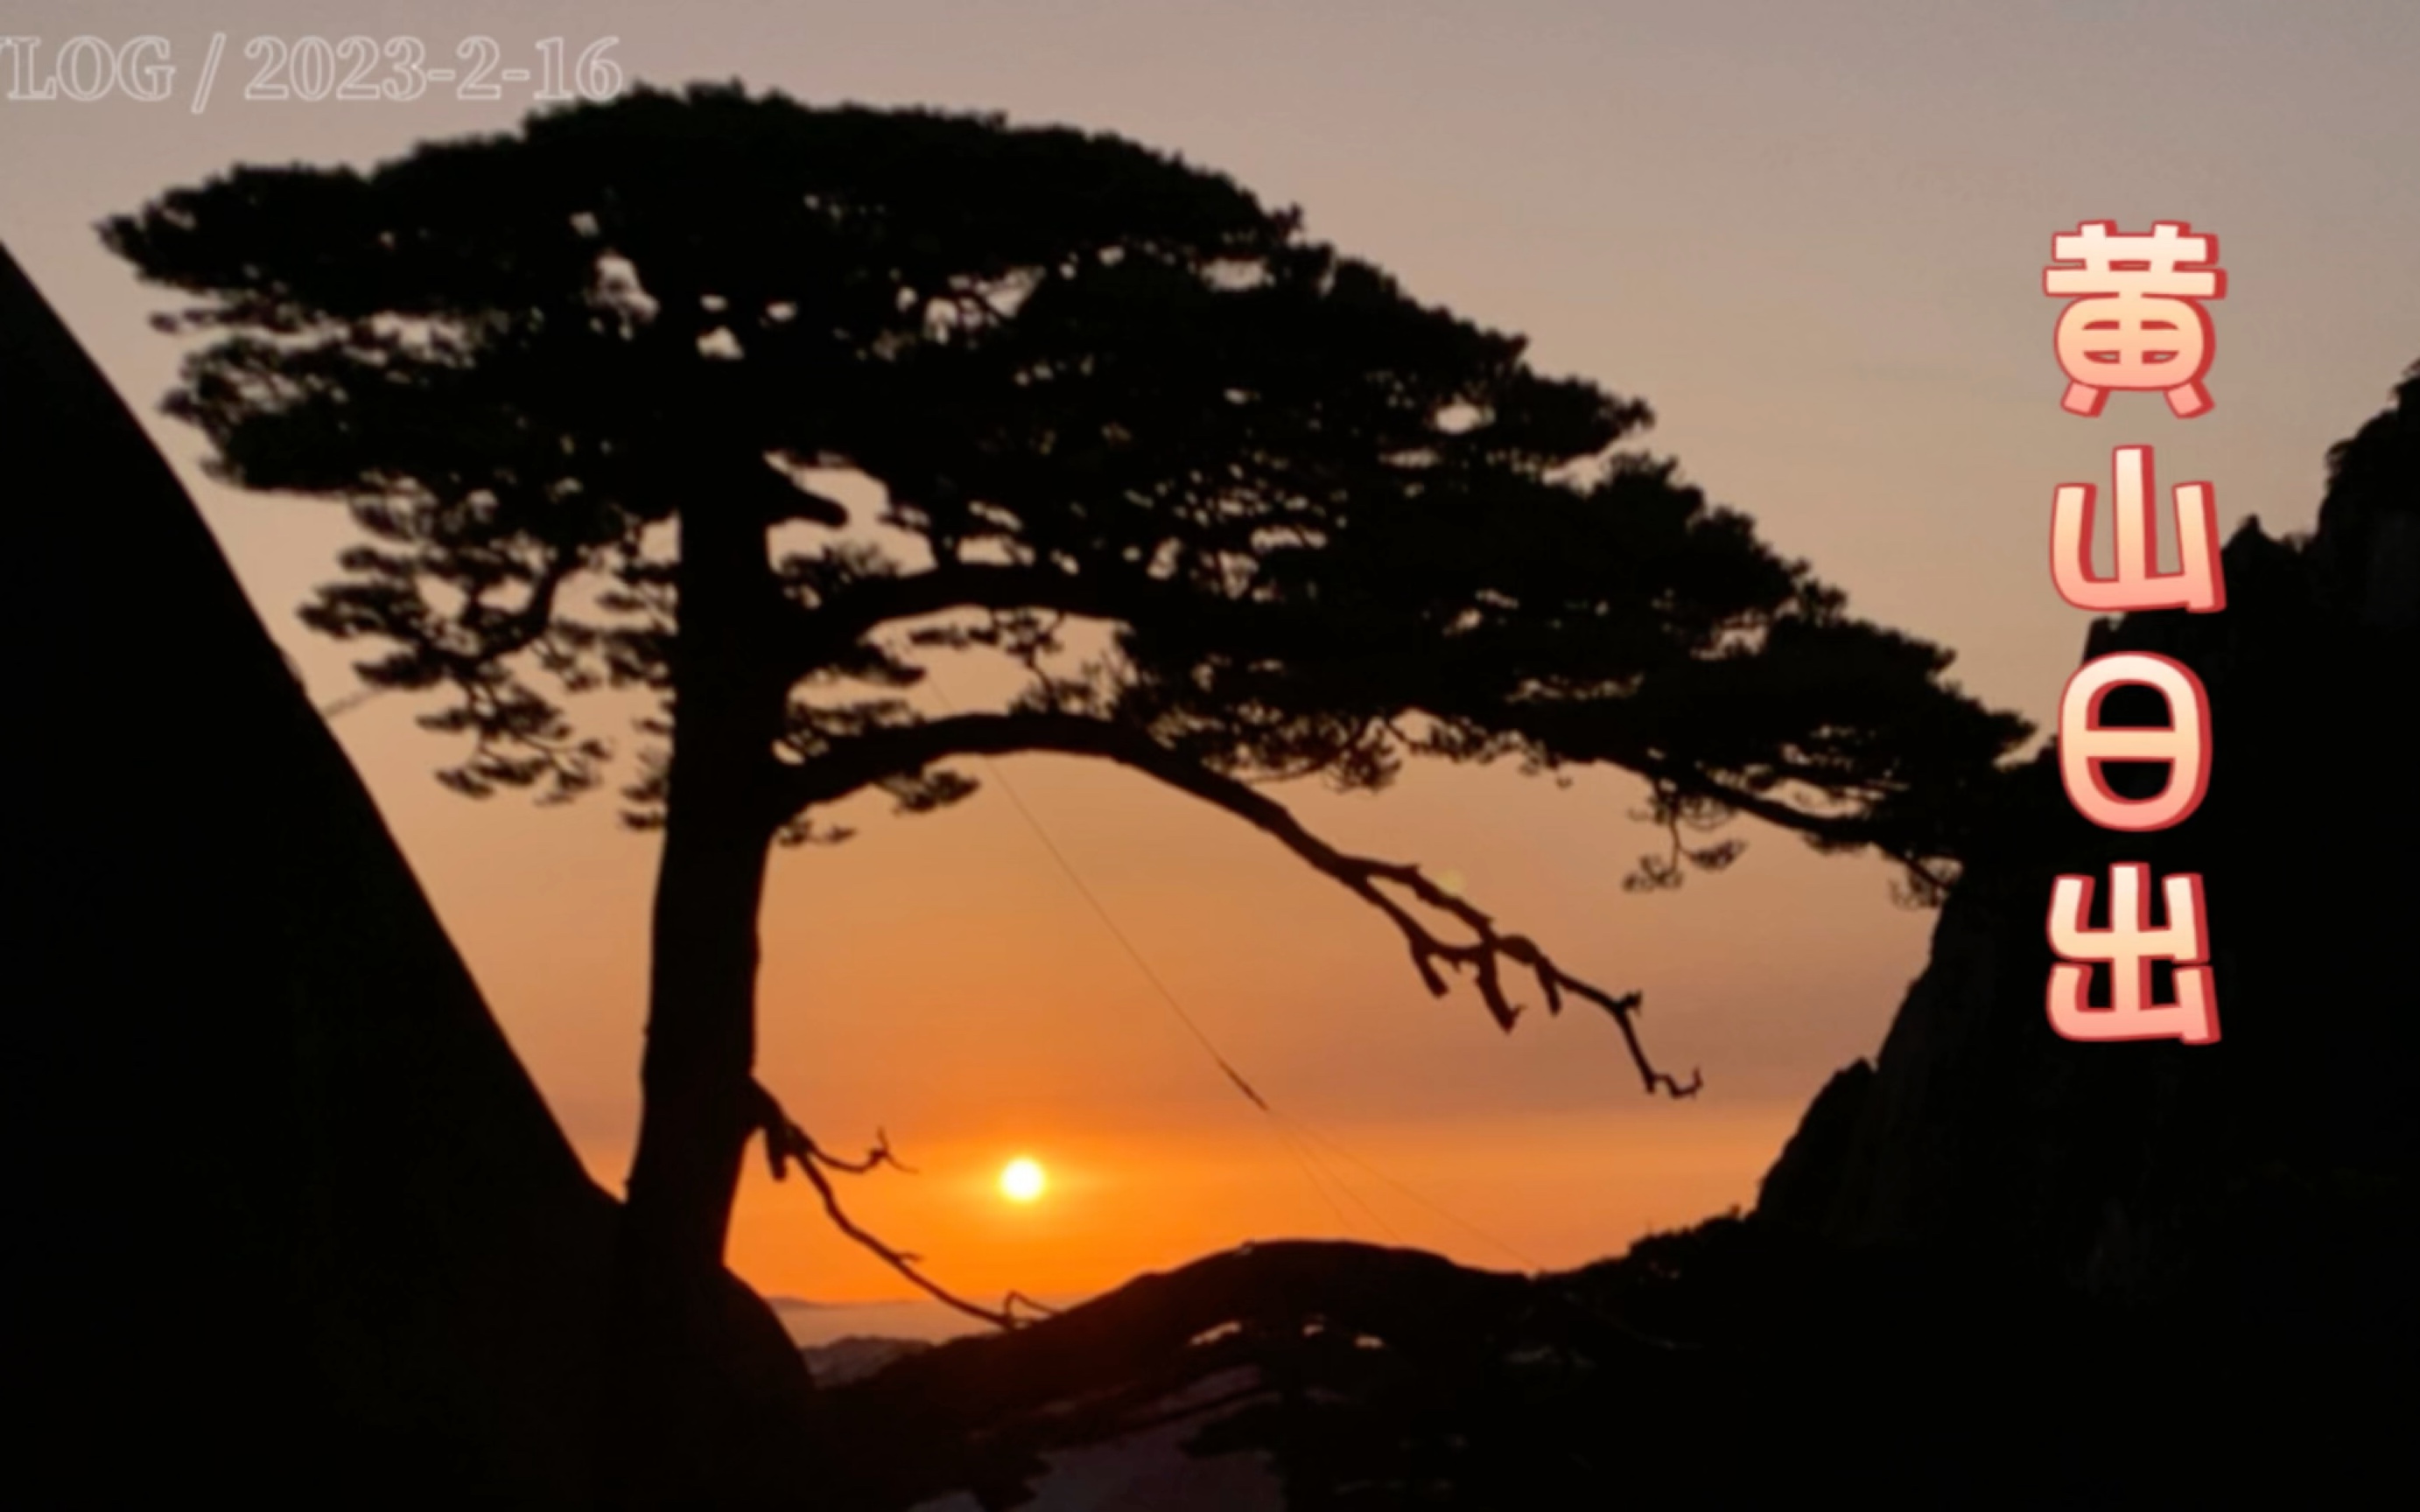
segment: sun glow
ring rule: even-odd
[[[1013,1202],[1029,1203],[1038,1198],[1047,1187],[1047,1176],[1040,1164],[1031,1158],[1019,1157],[1010,1162],[1001,1171],[999,1180],[1000,1190],[1004,1196]]]

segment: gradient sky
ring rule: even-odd
[[[541,37],[620,38],[613,56],[649,84],[737,79],[811,101],[938,105],[1113,131],[1232,174],[1269,202],[1304,207],[1312,233],[1395,271],[1414,295],[1531,339],[1535,363],[1649,400],[1660,421],[1644,441],[1849,594],[1856,611],[1956,648],[1964,687],[2043,723],[2080,652],[2086,618],[2055,598],[2042,550],[2054,486],[2105,480],[2111,446],[2151,443],[2163,480],[2211,479],[2226,530],[2254,513],[2274,532],[2311,525],[2327,447],[2376,411],[2420,347],[2419,9],[2407,4],[11,4],[0,31],[168,39],[180,68],[170,101],[0,101],[0,234],[176,461],[268,622],[322,702],[350,692],[349,650],[308,636],[292,614],[349,532],[326,503],[238,494],[201,476],[199,437],[152,413],[178,354],[143,317],[170,302],[99,248],[92,223],[240,161],[371,163],[427,138],[510,129],[527,107],[526,85],[498,102],[245,102],[242,43],[254,35],[418,35],[440,58],[474,32],[528,64]],[[1486,1266],[1575,1264],[1751,1196],[1805,1101],[1839,1064],[1873,1050],[1924,953],[1932,917],[1894,909],[1878,863],[1825,857],[1745,821],[1739,866],[1668,895],[1625,894],[1619,878],[1659,837],[1627,816],[1642,790],[1617,772],[1584,773],[1568,792],[1501,770],[1417,770],[1381,797],[1300,796],[1302,814],[1340,844],[1459,872],[1470,897],[1593,981],[1646,991],[1650,1049],[1708,1086],[1686,1104],[1645,1098],[1607,1022],[1580,1010],[1499,1035],[1469,993],[1431,1001],[1383,921],[1245,826],[1131,774],[1031,757],[972,771],[990,790],[936,818],[892,821],[873,800],[835,812],[860,838],[777,859],[765,922],[761,1070],[799,1119],[834,1147],[885,1128],[921,1176],[884,1175],[849,1191],[861,1216],[969,1292],[1080,1293],[1254,1236],[1333,1233],[1413,1243]],[[634,1128],[652,841],[622,834],[601,797],[566,810],[455,798],[428,778],[448,749],[382,698],[334,722],[511,1039],[597,1179],[617,1192]],[[2180,424],[2150,396],[2118,396],[2098,422],[2064,416],[2040,274],[2052,234],[2086,219],[2184,219],[2222,242],[2212,414]],[[899,1282],[823,1226],[806,1193],[749,1178],[735,1224],[733,1263],[763,1289],[833,1299],[897,1296]],[[1154,985],[1153,975],[1291,1121],[1275,1128],[1228,1087]],[[1051,1196],[1010,1209],[989,1182],[1020,1151],[1051,1167]],[[1137,965],[994,779],[1003,776],[1149,967]],[[210,108],[194,116],[189,92],[212,28],[231,39]]]

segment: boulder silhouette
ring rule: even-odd
[[[501,1033],[354,772],[261,625],[192,502],[127,409],[5,251],[0,249],[0,420],[8,440],[9,736],[0,747],[0,972],[5,972],[8,1284],[5,1360],[15,1381],[4,1479],[83,1504],[155,1504],[222,1488],[271,1505],[572,1504],[583,1500],[593,1381],[618,1205],[590,1181]],[[794,1412],[795,1358],[768,1310],[735,1283],[729,1389],[759,1410],[733,1414],[738,1434]]]

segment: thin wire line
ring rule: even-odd
[[[1425,1197],[1305,1123],[1301,1127],[1308,1136],[1323,1144],[1410,1200],[1448,1220],[1510,1256],[1532,1271],[1545,1271],[1547,1267],[1506,1242]]]
[[[356,691],[318,707],[317,712],[324,719],[332,719],[351,711],[390,689],[382,687],[375,687]]]
[[[984,756],[985,767],[1069,881],[1170,1010],[1232,1085],[1262,1113],[1274,1119],[1275,1109],[1241,1072],[1225,1057],[1111,916],[989,756]],[[1309,1149],[1296,1149],[1275,1121],[1268,1125],[1295,1166],[1337,1220],[1340,1230],[1349,1235],[1357,1229],[1316,1176],[1307,1157]]]
[[[1082,878],[990,755],[982,756],[984,766],[1040,843],[1149,984],[1229,1082],[1263,1114],[1274,1118],[1274,1108],[1222,1054]],[[1320,1199],[1335,1216],[1341,1230],[1350,1235],[1356,1228],[1313,1172],[1303,1149],[1297,1149],[1273,1121],[1269,1126],[1280,1146]],[[928,677],[928,685],[945,713],[955,713],[954,707],[938,685],[938,679]]]
[[[1236,1088],[1265,1114],[1274,1111],[1253,1086],[1228,1061],[1089,887],[989,756],[982,758],[1001,789],[1060,868],[1144,977],[1190,1034]]]
[[[1348,1232],[1353,1227],[1304,1161],[1304,1154],[1326,1169],[1309,1140],[1316,1140],[1426,1210],[1444,1218],[1536,1272],[1547,1268],[1512,1245],[1397,1180],[1308,1123],[1278,1112],[1227,1059],[1099,900],[992,759],[986,754],[981,760],[1029,827],[1117,943],[1219,1071],[1278,1127],[1290,1125],[1308,1137],[1299,1154],[1284,1137],[1280,1142]],[[1401,1244],[1402,1237],[1336,1172],[1328,1177],[1384,1230]],[[934,678],[927,681],[945,713],[956,712]]]
[[[1373,1225],[1400,1246],[1405,1242],[1402,1234],[1338,1171],[1320,1159],[1316,1149],[1312,1149],[1310,1152],[1312,1158],[1346,1196],[1353,1204],[1368,1216]],[[1273,1114],[1280,1126],[1290,1126],[1297,1135],[1309,1140],[1313,1135],[1310,1126],[1281,1114]]]
[[[1271,1122],[1267,1127],[1336,1221],[1338,1228],[1342,1233],[1352,1234],[1355,1227],[1317,1176],[1307,1159],[1308,1146],[1297,1148],[1293,1138],[1280,1123]]]

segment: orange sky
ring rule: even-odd
[[[2041,721],[2077,658],[2086,619],[2055,599],[2043,561],[2051,488],[2104,477],[2110,446],[2151,441],[2164,479],[2213,479],[2224,529],[2254,511],[2275,532],[2310,524],[2324,449],[2375,411],[2420,344],[2420,200],[2408,158],[2420,134],[2420,12],[2403,5],[1688,5],[879,4],[314,5],[232,0],[217,8],[18,3],[10,32],[163,34],[190,67],[214,26],[252,34],[492,35],[509,50],[613,34],[628,71],[656,84],[734,76],[811,99],[985,108],[1120,131],[1225,171],[1431,300],[1532,338],[1536,362],[1650,400],[1661,421],[1646,440],[1849,593],[1857,610],[1956,647],[1967,687]],[[1063,759],[1018,759],[1001,768],[1158,980],[1278,1108],[1461,1219],[1462,1227],[1326,1150],[1332,1186],[1233,1090],[998,788],[939,816],[896,823],[861,798],[855,841],[780,856],[765,920],[763,1074],[818,1138],[846,1148],[884,1126],[920,1176],[883,1175],[848,1188],[860,1214],[967,1291],[1081,1292],[1252,1236],[1340,1232],[1421,1244],[1480,1265],[1571,1264],[1747,1200],[1803,1103],[1836,1066],[1872,1050],[1923,954],[1931,918],[1893,909],[1878,864],[1816,856],[1756,825],[1741,864],[1667,896],[1623,893],[1619,877],[1657,835],[1627,818],[1637,784],[1593,772],[1564,792],[1507,771],[1418,771],[1380,798],[1301,797],[1301,811],[1342,845],[1459,871],[1471,897],[1594,981],[1647,992],[1650,1049],[1708,1085],[1690,1104],[1644,1098],[1609,1024],[1582,1009],[1501,1036],[1468,994],[1432,1003],[1385,923],[1245,826],[1133,776]],[[237,161],[372,161],[426,137],[508,127],[519,102],[246,103],[228,88],[202,116],[180,102],[0,102],[0,233],[176,460],[267,619],[323,702],[349,692],[347,651],[308,636],[290,614],[347,536],[333,508],[225,490],[200,476],[195,436],[149,413],[177,355],[142,319],[161,304],[94,242],[92,222]],[[398,701],[374,700],[334,724],[520,1053],[598,1180],[616,1191],[633,1128],[652,841],[619,833],[604,800],[560,810],[454,798],[427,777],[446,752]],[[2063,415],[2040,273],[2051,234],[2086,218],[2184,219],[2219,236],[2231,291],[2216,307],[2215,412],[2187,427],[2138,408],[2091,425]],[[807,1191],[753,1178],[742,1192],[732,1257],[765,1290],[834,1299],[899,1296],[901,1284],[821,1225]],[[1002,1204],[989,1182],[1020,1151],[1051,1166],[1053,1193],[1029,1209]],[[984,680],[950,671],[945,691],[971,702]]]

